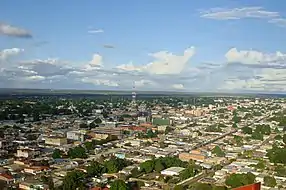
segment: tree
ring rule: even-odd
[[[225,155],[225,154],[221,149],[219,146],[215,146],[213,150],[212,149],[212,153],[219,157],[224,157]]]
[[[174,188],[174,190],[184,190],[185,188],[181,185],[176,185]]]
[[[195,186],[195,190],[212,190],[212,186],[209,184],[203,183],[199,183]]]
[[[282,140],[283,139],[281,135],[277,135],[273,138],[276,140]]]
[[[81,128],[88,128],[88,125],[86,123],[82,123],[78,126]]]
[[[245,134],[252,134],[252,128],[251,128],[247,126],[246,126],[242,128],[242,132]]]
[[[286,134],[283,135],[283,141],[285,145],[286,143]]]
[[[59,149],[55,149],[53,152],[52,157],[53,159],[57,159],[61,158],[62,154],[61,156],[61,151]]]
[[[160,172],[165,169],[164,165],[162,164],[160,160],[156,160],[155,162],[155,166],[154,167],[155,171]]]
[[[148,160],[140,164],[140,169],[142,172],[149,173],[153,171],[154,167],[154,160]]]
[[[212,190],[227,190],[227,187],[223,186],[213,186]]]
[[[259,161],[255,167],[258,169],[262,169],[261,170],[265,169],[265,165],[263,161]]]
[[[73,172],[68,172],[66,176],[64,177],[62,187],[63,190],[76,190],[76,189],[84,186],[84,182],[85,176],[83,172],[79,171],[71,171]]]
[[[85,148],[89,151],[94,150],[95,146],[94,146],[93,142],[85,142],[84,144]]]
[[[128,187],[124,181],[122,180],[115,180],[111,185],[110,190],[127,190],[128,188]]]
[[[88,176],[92,177],[96,176],[100,176],[105,169],[104,166],[103,166],[99,163],[95,161],[92,161],[88,167],[86,168]]]
[[[69,149],[68,154],[69,157],[73,159],[74,158],[87,158],[87,155],[85,150],[82,146],[79,146]]]
[[[264,185],[268,187],[274,187],[278,184],[277,183],[274,177],[269,176],[265,176],[264,179]]]
[[[96,118],[94,121],[94,123],[99,124],[103,123],[101,122],[103,121],[99,118]]]
[[[237,123],[233,123],[232,127],[234,128],[238,128]]]
[[[251,173],[246,173],[248,174],[232,174],[226,178],[225,184],[230,187],[234,188],[250,184],[254,183],[255,179],[255,175]]]

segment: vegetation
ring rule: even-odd
[[[252,134],[252,128],[251,128],[247,126],[246,126],[242,128],[242,132],[245,134]]]
[[[102,174],[107,172],[108,173],[116,173],[121,170],[125,167],[131,164],[129,161],[123,159],[115,158],[111,158],[111,159],[106,161],[102,164],[98,162],[94,161],[93,160],[87,168],[86,168],[88,176],[92,177],[96,176],[100,176]]]
[[[188,163],[186,162],[181,161],[179,158],[175,157],[160,157],[160,158],[149,160],[144,162],[140,164],[140,168],[141,172],[148,173],[150,173],[155,170],[155,171],[159,172],[167,168],[172,167],[185,167],[185,169],[188,165]]]
[[[122,180],[115,180],[111,185],[110,190],[127,190],[128,188],[127,184]]]
[[[69,158],[87,158],[87,154],[85,148],[84,148],[81,146],[76,146],[76,147],[69,149],[68,154]]]
[[[231,174],[231,175],[227,177],[226,182],[225,180],[226,185],[231,187],[234,188],[250,184],[254,183],[255,177],[255,175],[251,173],[246,173],[248,174]]]
[[[85,174],[83,172],[79,171],[71,171],[73,172],[68,172],[66,176],[64,177],[63,182],[63,183],[59,189],[64,190],[78,190],[78,189],[82,190],[86,189],[84,185],[85,183]]]
[[[61,152],[59,149],[55,149],[52,155],[53,160],[54,159],[58,159],[62,157],[62,153]]]
[[[267,150],[267,152],[266,156],[269,158],[270,162],[275,163],[277,163],[286,164],[286,149],[284,147],[280,148],[274,145],[272,148],[272,149]]]
[[[225,155],[225,154],[221,149],[219,146],[215,146],[213,150],[212,149],[212,153],[219,157],[224,157]]]
[[[264,185],[270,187],[274,187],[278,184],[277,183],[274,177],[269,176],[265,176],[263,182],[264,180]]]

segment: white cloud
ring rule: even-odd
[[[148,72],[152,74],[158,74],[156,75],[165,74],[178,74],[182,72],[185,68],[186,65],[190,59],[195,53],[195,47],[190,47],[192,48],[188,48],[184,51],[183,55],[175,55],[171,53],[166,51],[162,51],[150,54],[149,55],[155,59],[151,62],[146,65],[140,66],[134,66],[131,62],[130,64],[120,65],[116,67],[120,69],[127,71],[141,71]]]
[[[17,27],[4,23],[0,23],[0,34],[9,36],[14,37],[30,38],[32,37],[31,33],[24,29]]]
[[[35,81],[41,81],[45,79],[45,77],[43,76],[37,75],[34,75],[26,77],[26,80]]]
[[[90,66],[95,67],[102,66],[102,60],[103,60],[101,55],[97,54],[94,54],[92,59],[90,63]]]
[[[149,80],[141,79],[143,80],[139,80],[134,82],[135,88],[137,87],[141,87],[149,85],[148,86],[154,85],[153,84],[153,82]]]
[[[184,85],[182,84],[174,84],[173,83],[172,88],[177,89],[185,89]]]
[[[278,51],[275,53],[265,53],[253,50],[242,50],[240,51],[235,48],[231,48],[225,55],[226,58],[229,63],[236,62],[242,63],[245,64],[259,64],[268,63],[286,60],[286,54],[284,54],[279,51]]]
[[[102,29],[98,29],[94,30],[89,30],[88,33],[93,34],[99,33],[103,33],[105,31]]]
[[[221,8],[213,8],[209,10],[201,12],[201,17],[210,19],[221,20],[233,20],[245,18],[254,18],[267,19],[272,18],[279,17],[279,12],[267,11],[261,7],[244,7],[242,8],[235,8],[231,9]]]
[[[5,60],[9,58],[10,57],[15,56],[24,51],[24,49],[14,48],[10,48],[12,49],[5,49],[1,51],[0,52],[0,60]]]
[[[268,22],[271,23],[272,23],[282,27],[286,27],[286,19],[284,18],[274,18],[276,19],[272,19]]]
[[[82,79],[82,82],[89,83],[91,83],[95,85],[102,85],[106,86],[115,87],[119,86],[119,84],[117,82],[106,79],[99,79],[86,77]]]

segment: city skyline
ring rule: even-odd
[[[73,1],[61,1],[37,2],[31,3],[5,0],[1,2],[0,39],[0,88],[25,88],[113,90],[132,90],[134,85],[136,90],[157,91],[218,92],[277,92],[282,93],[286,91],[286,49],[283,43],[286,39],[284,33],[286,29],[286,17],[283,13],[286,9],[282,1],[230,1],[224,0],[193,2],[183,1],[179,2],[147,1],[142,2],[124,1],[87,1],[83,2]]]

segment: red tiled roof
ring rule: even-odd
[[[261,183],[256,183],[254,184],[248,185],[240,187],[239,187],[232,190],[261,190]]]
[[[5,173],[0,173],[0,177],[1,176],[9,180],[15,179],[13,177],[13,176],[10,175]]]
[[[94,187],[89,190],[109,190],[109,188],[105,187],[104,188],[98,187]]]

